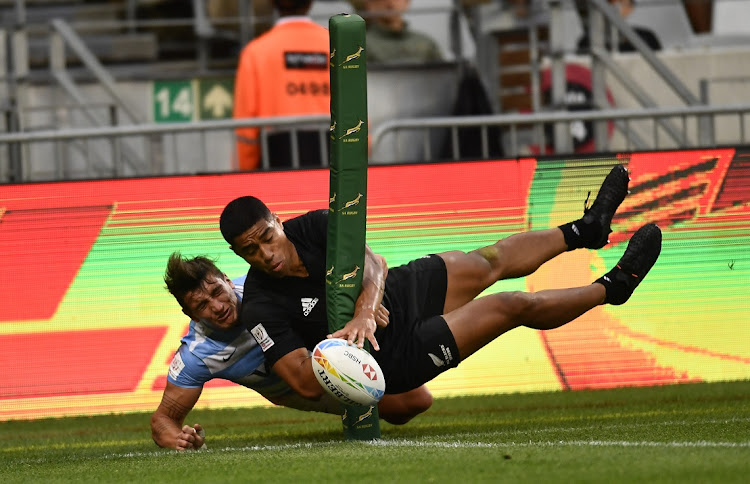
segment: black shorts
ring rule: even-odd
[[[375,332],[381,350],[372,352],[384,373],[386,384],[386,393],[401,393],[418,387],[450,368],[457,366],[460,359],[454,338],[442,316],[447,288],[447,273],[445,263],[440,256],[430,255],[389,270],[383,302],[390,312],[388,327]]]

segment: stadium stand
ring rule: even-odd
[[[214,96],[218,103],[206,109],[203,87],[232,78],[243,36],[259,34],[258,25],[273,20],[248,11],[232,18],[210,16],[204,1],[162,0],[0,0],[0,16],[2,128],[8,133],[0,136],[0,182],[221,171],[232,170],[231,155],[224,147],[231,144],[232,124],[217,124],[223,117],[206,115],[205,111],[226,112],[226,99]],[[505,126],[505,133],[540,123],[568,105],[563,97],[546,106],[533,101],[541,70],[554,70],[556,63],[575,63],[592,68],[605,63],[607,89],[612,92],[615,107],[633,109],[686,109],[687,116],[710,99],[742,108],[750,78],[748,32],[728,21],[750,15],[750,6],[746,0],[718,0],[714,2],[713,33],[694,34],[682,0],[639,0],[627,23],[643,25],[657,31],[665,49],[656,55],[644,51],[601,58],[575,55],[575,43],[589,17],[576,11],[575,0],[529,3],[529,13],[537,29],[536,48],[531,47],[528,20],[515,19],[505,3],[492,0],[414,0],[407,17],[411,25],[436,39],[450,61],[436,66],[372,67],[368,80],[373,163],[432,160],[448,132],[467,120],[450,117],[454,110],[457,87],[467,67],[476,67],[494,108],[527,116],[523,122],[502,114],[481,122]],[[643,129],[639,140],[634,133],[624,134],[618,125],[619,135],[598,145],[600,150],[646,147],[651,130]],[[330,15],[353,10],[348,0],[316,0],[312,16],[324,25]],[[679,127],[667,129],[668,148],[691,139],[709,140],[689,122],[690,133],[678,136]],[[744,123],[728,119],[726,128],[717,121],[714,131],[744,141]],[[505,154],[513,156],[523,152],[525,139],[506,141]],[[125,150],[117,141],[136,126],[141,131]],[[95,133],[73,136],[71,129],[112,129],[112,134]],[[85,51],[73,48],[72,40],[58,30],[62,28],[80,39]],[[606,3],[601,0],[577,0],[597,12]],[[711,89],[711,85],[731,79],[737,89]],[[160,110],[178,106],[181,116],[161,116]],[[183,97],[166,99],[161,97],[178,93]],[[499,49],[510,46],[515,48],[502,54]],[[237,0],[238,7],[254,3]],[[87,51],[91,56],[87,61],[80,56]]]
[[[750,23],[748,23],[748,16],[750,12],[750,1],[746,0],[714,0],[712,20],[712,32],[717,35],[736,34],[750,34]]]
[[[55,18],[62,18],[74,25],[94,55],[104,63],[139,62],[149,62],[156,61],[158,57],[158,38],[154,33],[130,31],[120,22],[125,18],[126,8],[125,2],[93,2],[50,0],[25,1],[25,7],[20,15],[13,2],[7,1],[0,4],[0,25],[24,25],[28,27],[29,64],[34,68],[48,65],[49,39],[47,24]],[[75,63],[76,57],[72,56],[70,60]]]
[[[635,3],[635,7],[632,13],[628,18],[628,22],[640,26],[646,27],[657,33],[663,48],[668,48],[688,45],[692,42],[695,35],[691,26],[685,10],[681,3],[675,2],[665,2],[661,0],[640,0]]]

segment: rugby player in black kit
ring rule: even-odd
[[[600,304],[624,304],[657,260],[661,246],[661,232],[655,224],[644,225],[633,235],[620,261],[612,270],[588,286],[534,292],[503,292],[476,298],[482,291],[500,279],[522,277],[532,273],[545,262],[565,251],[581,248],[599,249],[607,244],[612,216],[628,192],[628,172],[619,164],[608,174],[595,200],[579,220],[554,228],[517,234],[471,252],[452,251],[426,256],[389,271],[384,259],[366,247],[362,290],[356,304],[354,317],[340,330],[329,336],[325,298],[327,210],[314,211],[283,222],[255,197],[239,197],[228,204],[221,215],[220,229],[233,251],[251,265],[245,284],[242,321],[260,345],[274,371],[303,397],[317,399],[325,392],[314,376],[309,350],[328,336],[344,338],[360,347],[369,339],[385,377],[387,395],[402,394],[404,406],[430,396],[424,384],[463,360],[499,336],[520,325],[540,330],[558,328]]]

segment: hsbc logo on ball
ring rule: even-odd
[[[362,364],[362,368],[364,375],[368,377],[371,381],[376,381],[377,379],[377,373],[375,369],[370,365],[365,363],[366,364]]]

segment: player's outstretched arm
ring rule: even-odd
[[[384,326],[388,324],[388,311],[381,305],[388,269],[385,259],[381,256],[374,253],[366,244],[365,249],[365,266],[361,292],[356,302],[353,319],[346,324],[342,329],[335,332],[327,337],[344,338],[351,344],[355,344],[362,349],[366,340],[369,340],[374,350],[379,350],[379,346],[374,335],[377,326]]]
[[[323,396],[324,390],[318,382],[314,374],[310,355],[306,348],[298,348],[280,358],[272,367],[273,371],[286,382],[296,393],[305,398],[313,400],[318,400]]]
[[[194,406],[200,397],[202,389],[198,388],[193,389],[180,387],[168,381],[160,405],[151,417],[152,437],[157,446],[179,450],[199,449],[204,444],[203,429],[198,423],[193,427],[183,424],[186,416]]]

